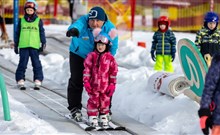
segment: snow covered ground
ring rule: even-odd
[[[182,94],[174,98],[154,92],[153,90],[148,88],[148,80],[151,75],[155,73],[153,69],[154,63],[151,59],[150,53],[153,32],[145,32],[135,31],[133,34],[133,40],[124,40],[119,42],[119,48],[116,57],[117,61],[120,66],[119,69],[117,89],[113,97],[113,110],[117,109],[127,115],[162,133],[167,134],[183,135],[188,134],[202,134],[199,125],[199,119],[197,113],[200,104],[198,104]],[[15,100],[9,95],[12,121],[3,121],[3,113],[0,109],[0,126],[0,134],[58,134],[56,130],[52,126],[33,115],[24,105]],[[69,71],[68,59],[63,58],[60,54],[50,54],[45,56],[41,56],[45,78],[61,83],[66,86],[68,81]],[[18,64],[18,55],[15,55],[12,49],[1,49],[0,54],[6,59],[15,64]],[[46,33],[62,33],[65,37],[65,32],[68,26],[64,25],[45,25]],[[188,38],[194,41],[195,39],[195,34],[174,32],[177,38],[177,41],[182,38]],[[175,73],[182,74],[181,66],[179,65],[178,55],[174,62]],[[140,41],[146,43],[147,48],[138,47],[136,43]],[[12,25],[7,25],[7,30],[9,34],[12,33],[13,27]],[[88,97],[84,92],[83,99],[83,103],[86,103]],[[2,104],[0,102],[0,108],[2,108]],[[29,124],[30,120],[32,124]],[[10,35],[11,39],[12,35]]]

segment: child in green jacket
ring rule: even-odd
[[[174,71],[172,63],[173,62],[175,58],[176,48],[176,38],[173,32],[169,29],[170,23],[170,22],[167,16],[161,16],[158,21],[158,27],[159,29],[154,33],[153,38],[151,50],[151,56],[153,61],[156,61],[154,68],[155,70],[160,71],[164,70],[168,72],[172,72]],[[156,53],[156,58],[155,56]]]

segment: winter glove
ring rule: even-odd
[[[107,93],[106,91],[107,96],[111,97],[113,94],[115,90],[115,84],[111,83],[108,87],[107,89]]]
[[[92,92],[91,88],[92,90],[90,83],[89,82],[85,82],[84,85],[85,88],[88,94],[90,94]]]
[[[73,37],[78,37],[79,36],[79,32],[78,29],[74,28],[71,29],[66,32],[66,36],[68,37],[72,36]]]
[[[175,53],[172,53],[171,55],[172,59],[172,63],[174,61],[175,57]]]
[[[153,61],[156,61],[154,51],[153,49],[151,52],[151,57]]]
[[[14,50],[15,54],[19,54],[19,50],[17,45],[15,43],[14,48]]]
[[[212,128],[212,122],[210,109],[200,109],[198,112],[200,119],[200,127],[202,131],[204,134],[204,135],[208,135],[209,133],[209,128]]]
[[[45,50],[46,46],[46,44],[41,44],[41,47],[39,48],[39,52],[43,52]]]

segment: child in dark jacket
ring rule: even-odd
[[[176,48],[176,38],[173,32],[169,29],[170,23],[170,22],[167,16],[161,16],[158,21],[158,27],[159,29],[154,33],[153,38],[151,50],[151,56],[153,61],[156,61],[154,68],[154,70],[160,71],[164,70],[168,72],[172,72],[174,71],[172,63],[173,62],[175,58]],[[156,58],[155,56],[156,53]]]
[[[87,105],[87,112],[89,119],[89,123],[94,127],[98,126],[98,117],[99,115],[100,126],[105,127],[103,128],[108,127],[108,113],[110,112],[109,108],[111,100],[111,98],[115,90],[116,80],[116,76],[118,71],[118,67],[115,59],[111,53],[110,54],[109,50],[111,46],[111,42],[114,37],[115,33],[112,31],[114,33],[105,34],[107,33],[99,32],[93,32],[95,33],[99,33],[99,35],[98,36],[94,36],[95,38],[95,50],[87,55],[87,56],[84,62],[84,66],[85,68],[83,72],[83,78],[84,86],[89,96],[88,102]],[[101,31],[97,29],[96,29],[93,31]],[[98,34],[93,34],[96,35]]]
[[[220,33],[217,27],[218,27],[219,18],[217,14],[214,12],[207,12],[204,18],[204,24],[201,30],[197,32],[196,36],[195,45],[197,46],[205,60],[208,66],[210,66],[211,61],[211,57],[216,53],[220,53]]]
[[[212,135],[220,135],[220,54],[218,53],[216,54],[214,54],[211,64],[205,79],[205,84],[201,100],[200,104],[200,108],[198,112],[200,119],[200,126],[204,134],[207,135],[209,134],[209,128],[213,129],[212,130]]]
[[[37,7],[37,3],[33,0],[27,0],[24,6],[25,13],[23,18],[20,19],[18,25],[14,39],[15,44],[14,47],[14,53],[19,54],[20,58],[18,66],[16,71],[15,78],[19,87],[22,89],[25,89],[24,85],[25,77],[25,73],[27,66],[29,58],[30,57],[32,62],[34,77],[33,75],[33,80],[35,84],[36,88],[37,87],[41,86],[41,82],[43,81],[43,74],[41,62],[39,58],[39,52],[43,51],[44,48],[45,50],[46,45],[46,41],[44,29],[42,20],[38,17],[36,13]]]

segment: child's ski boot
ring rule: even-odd
[[[19,89],[22,90],[26,90],[26,88],[24,84],[24,80],[22,79],[18,81],[17,84]]]
[[[35,83],[34,88],[34,90],[40,90],[41,82],[40,80],[35,80],[34,83]]]
[[[100,124],[101,127],[106,129],[109,128],[109,121],[107,115],[106,114],[104,115],[100,115],[100,120],[99,118]]]
[[[98,120],[97,116],[89,116],[89,125],[93,127],[95,127],[93,128],[100,126],[98,124]]]

